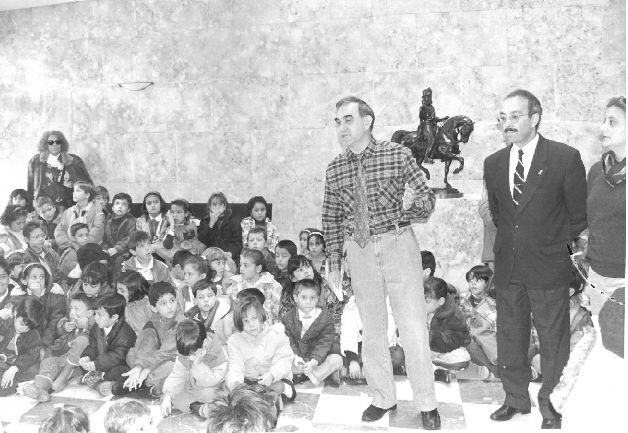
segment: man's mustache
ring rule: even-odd
[[[517,132],[517,130],[513,128],[507,128],[503,131],[508,132]]]

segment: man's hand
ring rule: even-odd
[[[272,373],[268,372],[259,377],[258,382],[260,384],[266,386],[270,386],[274,381],[274,377]]]
[[[0,386],[3,388],[7,388],[13,385],[13,381],[16,374],[18,370],[18,367],[14,366],[12,366],[4,372]]]
[[[402,199],[402,206],[404,211],[406,211],[410,209],[413,205],[417,195],[416,190],[410,187],[408,183],[406,183],[404,193]]]
[[[361,368],[359,364],[356,360],[352,360],[349,365],[349,377],[352,379],[361,379],[362,377],[362,373]]]

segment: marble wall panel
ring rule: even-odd
[[[209,0],[209,20],[210,24],[224,27],[228,26],[243,27],[250,25],[271,24],[285,22],[289,21],[291,0],[258,0],[253,2],[246,0]]]
[[[71,152],[79,155],[87,167],[95,185],[106,184],[108,178],[107,153],[106,151],[107,143],[104,135],[87,135],[79,136],[66,137],[70,142],[71,148]],[[122,167],[109,167],[110,170],[122,170]],[[127,158],[131,160],[130,155],[127,154]]]
[[[296,21],[323,21],[331,19],[369,17],[372,13],[372,0],[292,0],[290,7],[290,19]]]
[[[565,6],[592,5],[604,5],[608,4],[609,0],[508,0],[509,6],[511,8],[543,8]]]
[[[183,29],[189,30],[202,29],[208,26],[209,5],[208,0],[135,0],[136,21],[139,33],[152,32],[171,32]]]
[[[368,41],[368,48],[370,52],[368,64],[368,70],[380,72],[389,71],[407,71],[416,70],[417,66],[417,44],[416,15],[402,15],[400,16],[382,16],[374,17],[369,24],[371,39],[375,38],[377,39]]]
[[[126,134],[109,134],[105,135],[106,162],[107,166],[107,186],[110,183],[120,183],[129,184],[129,188],[133,183],[143,180],[136,175],[137,171],[136,162],[137,158],[135,155],[140,155],[142,150],[138,147],[139,137],[139,133],[130,133]]]
[[[508,6],[511,0],[459,0],[459,5],[461,10],[483,10],[500,9]]]
[[[626,51],[626,39],[625,35],[626,27],[626,2],[623,0],[611,0],[609,6],[604,12],[602,25],[604,30],[602,37],[602,58],[606,61],[625,61]]]
[[[96,30],[100,28],[99,2],[95,0],[93,1],[87,1],[79,2],[68,9],[67,14],[68,26],[69,30],[68,35],[69,40],[92,38],[96,38],[98,33]]]
[[[420,14],[426,12],[444,12],[457,10],[458,6],[458,1],[444,0],[435,0],[423,2],[424,1],[404,0],[386,0],[381,2],[385,5],[379,6],[380,10],[383,6],[387,14],[409,14],[407,13]],[[377,2],[381,0],[373,0]]]
[[[67,79],[77,83],[91,82],[98,83],[102,81],[102,54],[99,43],[93,40],[87,39],[72,39],[67,42],[67,49],[65,56],[57,67],[62,69]]]
[[[245,32],[245,42],[242,47],[243,51],[240,55],[244,58],[249,57],[246,74],[283,82],[287,82],[289,76],[295,69],[297,50],[301,45],[303,34],[294,24],[271,24],[273,25],[251,26]]]
[[[182,94],[178,88],[173,85],[163,86],[158,84],[141,92],[137,92],[137,97],[139,101],[139,109],[138,118],[140,121],[140,130],[148,132],[161,132],[173,130],[181,130],[180,123],[186,119],[182,116],[183,108]],[[132,92],[122,89],[121,88],[121,94],[124,95]]]
[[[157,133],[147,133],[139,134],[135,143],[137,151],[132,154],[134,165],[136,172],[136,181],[141,180],[147,182],[176,182],[176,158],[177,154],[175,136],[175,132],[159,132]]]
[[[113,39],[129,35],[137,35],[135,3],[135,0],[102,0],[98,2],[98,8],[97,12],[98,18],[98,24],[93,30],[95,37],[107,37]]]
[[[328,32],[328,27],[318,22],[299,23],[294,27],[292,41],[296,50],[295,65],[294,69],[296,74],[327,74],[331,72],[331,42],[332,36]]]

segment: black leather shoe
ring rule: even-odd
[[[530,409],[525,410],[514,408],[504,404],[497,410],[490,415],[490,419],[497,421],[506,421],[511,419],[514,415],[518,413],[523,414],[530,414]]]
[[[541,429],[561,429],[562,421],[562,415],[556,411],[551,402],[549,402],[548,409],[552,416],[553,417],[547,418],[544,417],[542,422]]]
[[[387,409],[379,408],[371,404],[364,412],[362,416],[362,422],[373,422],[378,420],[382,418],[387,411],[396,410],[397,406],[396,404]]]
[[[424,430],[439,430],[441,426],[440,416],[437,409],[433,409],[435,410],[424,412],[423,410],[421,413],[422,422]]]

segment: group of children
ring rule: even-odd
[[[300,252],[292,240],[281,240],[275,226],[266,216],[267,203],[261,196],[249,200],[249,216],[241,222],[244,249],[237,258],[215,246],[207,246],[198,241],[195,223],[186,200],[178,199],[167,205],[159,192],[148,192],[142,203],[142,215],[137,219],[130,214],[132,199],[127,193],[115,194],[110,206],[106,189],[77,181],[74,188],[75,205],[61,212],[47,197],[38,197],[33,207],[25,190],[14,192],[0,220],[0,342],[0,395],[18,393],[44,402],[74,379],[104,395],[137,393],[160,399],[164,417],[176,410],[193,412],[208,418],[216,398],[244,387],[291,402],[296,396],[294,384],[301,382],[340,384],[342,379],[364,381],[360,351],[362,326],[347,269],[343,269],[342,286],[332,288],[327,281],[329,266],[323,232],[309,227],[299,234]],[[433,254],[424,250],[422,257],[429,335],[436,380],[451,382],[453,370],[461,377],[483,379],[498,378],[495,299],[490,287],[492,272],[486,265],[475,266],[467,273],[468,291],[462,298],[454,287],[434,275],[436,265]],[[389,341],[394,373],[405,374],[403,342],[389,313]],[[589,321],[580,301],[574,303],[577,320]],[[574,284],[574,299],[582,300],[582,285]],[[532,339],[530,352],[531,360],[539,350]]]

